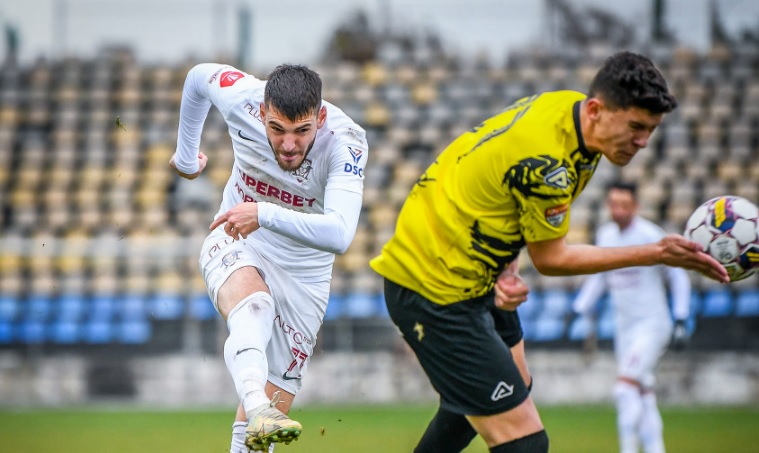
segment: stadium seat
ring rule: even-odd
[[[541,318],[549,317],[554,319],[563,318],[571,309],[571,299],[569,294],[567,291],[560,289],[551,289],[544,292],[542,296],[543,306],[541,312]]]
[[[750,317],[759,316],[759,290],[745,290],[738,294],[736,300],[735,315],[741,317]]]
[[[339,318],[344,315],[344,298],[341,294],[331,293],[329,299],[326,312],[323,320],[334,320]]]
[[[96,319],[85,324],[83,330],[83,338],[87,343],[94,344],[104,344],[109,343],[113,340],[115,332],[110,322],[106,319]]]
[[[204,293],[198,293],[190,297],[189,304],[189,314],[192,318],[197,319],[202,321],[212,319],[217,315],[217,313],[207,293],[203,292]]]
[[[19,302],[17,297],[12,295],[2,295],[0,298],[0,321],[13,321],[16,317],[19,311]]]
[[[117,326],[117,338],[119,342],[126,344],[144,344],[149,340],[152,334],[151,324],[145,320],[138,320],[135,319],[124,321]]]
[[[542,298],[539,292],[531,292],[528,297],[527,301],[518,306],[517,310],[520,318],[520,320],[534,320],[539,314],[542,308]]]
[[[50,333],[50,338],[53,342],[61,344],[71,344],[79,342],[81,337],[82,325],[75,321],[67,320],[62,320],[53,324]]]
[[[535,342],[553,341],[560,340],[564,336],[565,330],[565,323],[563,319],[547,318],[538,318],[533,325],[533,333],[530,338]]]
[[[116,308],[122,320],[143,320],[147,315],[146,297],[140,294],[127,294],[116,299]]]
[[[108,294],[100,294],[94,296],[91,301],[90,316],[92,320],[101,321],[108,321],[115,315],[115,300],[113,296]]]
[[[32,294],[25,300],[26,318],[27,319],[43,322],[48,318],[52,310],[53,303],[51,297],[45,294]]]
[[[81,294],[62,294],[55,301],[57,316],[56,316],[59,321],[64,321],[75,322],[81,319],[84,315],[86,311],[86,307],[85,296]]]
[[[45,342],[47,335],[45,323],[35,319],[36,320],[28,320],[21,323],[18,329],[18,339],[24,343],[31,344],[37,344]]]
[[[149,307],[150,313],[153,319],[162,320],[175,320],[181,318],[184,312],[184,299],[179,293],[173,293],[161,292],[153,295],[149,302]]]
[[[0,320],[0,344],[11,344],[14,340],[14,324],[6,320]]]
[[[704,294],[701,315],[705,317],[725,317],[731,315],[733,308],[733,300],[731,292],[725,289],[714,289],[708,291]]]
[[[346,295],[343,300],[343,315],[350,318],[363,318],[379,316],[381,308],[384,308],[384,300],[380,294],[358,291]]]
[[[593,321],[590,317],[584,316],[578,316],[571,322],[568,333],[568,339],[575,341],[579,341],[584,340],[595,327],[592,325]]]

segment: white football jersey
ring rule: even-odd
[[[618,323],[625,324],[649,319],[670,321],[670,314],[665,283],[666,277],[669,281],[673,302],[672,310],[676,319],[687,319],[690,308],[690,280],[685,270],[659,265],[624,268],[593,275],[585,281],[574,304],[575,311],[582,313],[587,312],[608,289]],[[596,244],[601,247],[618,247],[640,245],[658,242],[666,233],[657,225],[641,217],[635,217],[629,226],[622,231],[615,222],[606,223],[597,231]]]
[[[211,103],[220,111],[226,121],[234,152],[234,164],[224,190],[218,216],[242,202],[258,202],[260,228],[246,238],[260,253],[304,280],[319,280],[330,277],[336,251],[331,242],[349,243],[355,232],[361,207],[360,198],[363,191],[364,170],[368,155],[365,131],[338,108],[323,100],[327,113],[325,125],[318,130],[314,144],[300,168],[295,171],[285,171],[279,167],[267,139],[260,114],[260,105],[263,101],[266,82],[233,67],[216,64],[201,64],[191,70],[186,80],[183,95],[177,151],[174,159],[178,170],[190,174],[197,172],[202,127]],[[319,222],[325,212],[325,198],[332,200],[327,210],[346,224],[345,231],[327,228]],[[340,203],[340,196],[346,192],[356,194],[349,203]]]

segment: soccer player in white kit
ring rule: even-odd
[[[264,451],[277,442],[289,443],[300,435],[302,425],[286,416],[305,374],[327,306],[334,256],[345,252],[354,238],[362,205],[363,179],[368,150],[364,130],[336,107],[321,99],[321,79],[317,73],[301,65],[280,65],[263,81],[230,66],[200,63],[189,71],[184,85],[180,111],[177,149],[169,164],[182,177],[195,180],[206,166],[207,158],[200,150],[201,131],[211,104],[215,106],[225,119],[234,150],[234,164],[220,206],[200,253],[200,267],[212,302],[227,324],[229,335],[224,347],[224,358],[241,402],[233,429],[231,452]]]
[[[639,442],[646,453],[661,453],[665,451],[662,432],[663,426],[653,390],[655,366],[671,340],[682,343],[687,335],[685,323],[690,313],[690,281],[685,269],[659,265],[650,267],[631,267],[593,275],[585,281],[574,303],[574,311],[586,315],[605,292],[609,291],[614,310],[615,320],[614,343],[618,372],[615,394],[620,451],[624,453],[638,453]],[[609,186],[606,200],[612,221],[601,226],[597,232],[596,245],[603,247],[621,247],[655,242],[665,236],[665,232],[657,225],[637,215],[638,207],[635,184],[616,182]],[[672,313],[676,321],[674,332],[664,279],[668,280],[672,298]]]

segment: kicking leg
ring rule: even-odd
[[[268,288],[255,268],[251,267],[244,267],[233,272],[221,288],[218,295],[218,307],[222,315],[227,321],[229,335],[224,348],[225,361],[232,377],[248,423],[246,444],[253,448],[263,446],[267,447],[271,442],[290,442],[300,434],[301,428],[300,424],[286,417],[277,406],[279,399],[270,400],[266,392],[268,369],[266,350],[272,334],[272,327],[275,314],[274,302],[268,292]]]

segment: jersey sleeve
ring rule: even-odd
[[[330,155],[328,176],[326,189],[338,189],[360,194],[363,193],[364,174],[368,158],[368,147],[364,131],[357,127],[345,127],[334,130],[335,140]]]
[[[215,106],[222,114],[226,118],[230,110],[251,87],[251,83],[257,83],[263,86],[263,82],[231,66],[212,63],[205,63],[194,66],[188,73],[184,83],[180,109],[180,113],[175,164],[179,171],[190,174],[197,172],[199,167],[198,158],[202,129],[211,105]]]
[[[304,245],[315,249],[338,254],[345,253],[355,236],[362,205],[362,194],[350,192],[334,188],[327,188],[325,195],[325,201],[324,214],[303,213],[288,209],[271,203],[259,202],[259,222],[261,226],[290,238]]]
[[[525,158],[510,168],[506,174],[505,179],[511,193],[519,206],[520,230],[526,242],[536,242],[560,238],[567,234],[569,226],[568,216],[572,197],[572,188],[569,173],[564,162],[548,154]]]

